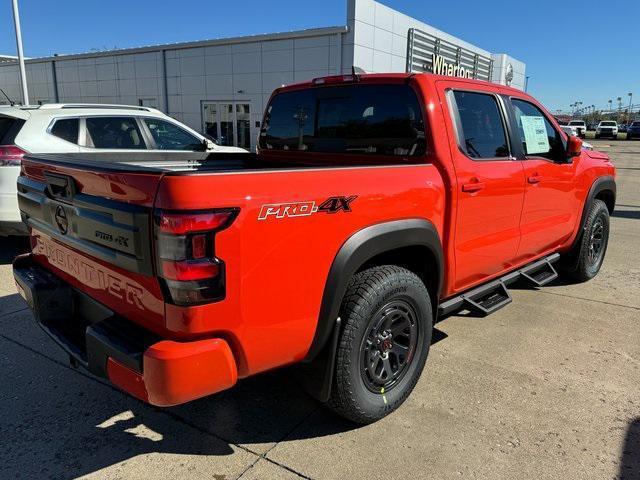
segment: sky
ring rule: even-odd
[[[575,3],[554,0],[508,1],[450,1],[382,0],[384,4],[494,53],[506,53],[526,63],[529,80],[529,92],[554,112],[558,109],[569,110],[569,105],[577,101],[605,109],[608,100],[623,96],[623,106],[629,103],[628,93],[632,92],[636,103],[640,103],[640,48],[637,30],[640,26],[640,1],[634,0],[612,3],[590,0]],[[25,56],[34,57],[109,49],[277,32],[346,24],[346,0],[323,0],[315,2],[300,0],[244,0],[238,3],[209,0],[152,1],[144,0],[20,0],[20,12]],[[16,55],[11,1],[3,0],[0,4],[0,54]]]

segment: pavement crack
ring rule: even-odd
[[[0,313],[0,320],[2,320],[6,317],[14,314],[19,313],[26,310],[29,310],[29,307],[24,307],[19,309],[8,312],[6,312]]]
[[[554,292],[544,290],[546,289],[541,289],[538,293],[545,293],[545,294],[558,296],[570,298],[598,303],[607,305],[614,306],[636,310],[640,310],[640,307],[633,306],[629,305],[625,305],[616,303],[599,300],[572,295]]]

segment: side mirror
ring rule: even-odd
[[[201,143],[201,147],[199,150],[204,152],[205,151],[213,150],[215,147],[215,143],[210,140],[204,137]]]
[[[578,137],[569,135],[568,138],[566,153],[568,158],[572,158],[580,156],[582,149],[583,141]]]

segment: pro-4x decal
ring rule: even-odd
[[[258,220],[265,220],[271,217],[278,219],[289,217],[297,217],[308,216],[317,213],[323,213],[334,214],[340,212],[351,212],[351,203],[358,197],[354,195],[349,197],[342,196],[330,197],[319,205],[316,205],[315,201],[295,202],[272,204],[266,204],[262,205],[258,218]]]

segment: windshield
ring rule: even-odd
[[[631,125],[631,126],[636,127],[640,127],[640,121],[634,121]]]
[[[617,126],[617,123],[614,121],[603,121],[602,123],[601,121],[601,126]]]
[[[420,105],[414,91],[410,86],[402,84],[374,85],[351,85],[329,86],[282,92],[276,95],[268,106],[260,136],[260,148],[265,151],[298,151],[344,154],[358,154],[370,156],[422,156],[425,152],[425,132]]]

